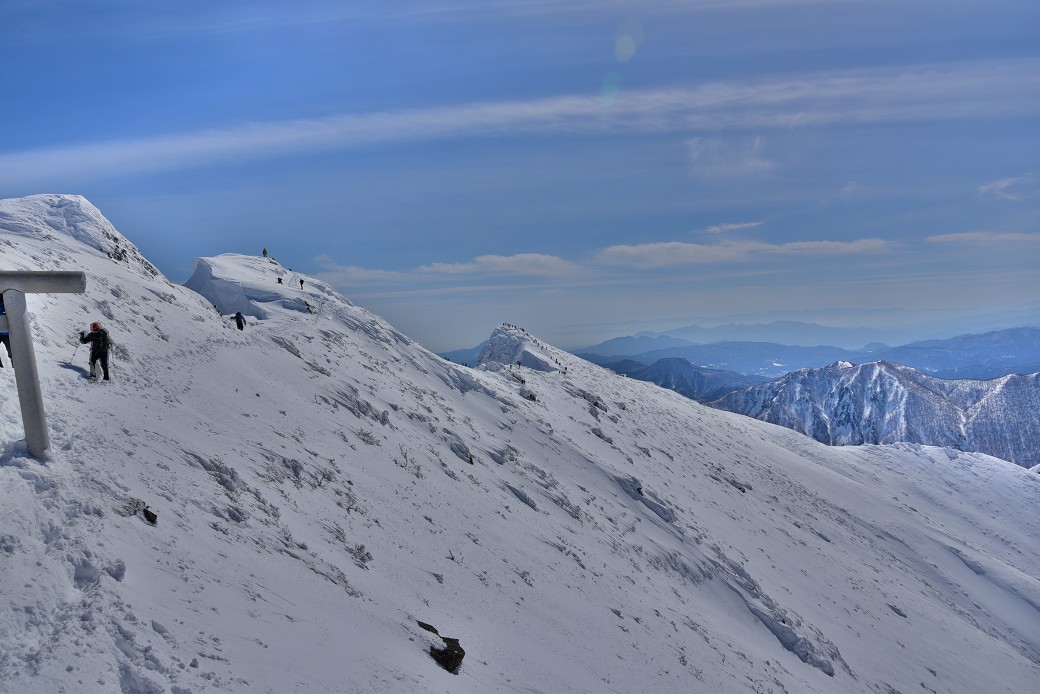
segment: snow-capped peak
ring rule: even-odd
[[[264,320],[277,312],[314,313],[329,297],[336,297],[338,304],[351,305],[346,299],[337,295],[329,285],[312,277],[287,269],[273,258],[228,253],[213,257],[196,258],[193,275],[184,285],[210,300],[221,314],[231,314],[238,312]]]
[[[119,233],[97,208],[85,198],[79,195],[41,194],[20,198],[0,200],[0,231],[14,235],[26,237],[34,237],[44,240],[58,236],[66,236],[88,248],[115,261],[123,263],[146,276],[154,278],[159,276],[159,272],[140,252],[136,246]]]
[[[527,333],[523,328],[509,324],[503,324],[493,331],[487,344],[478,356],[477,362],[479,366],[491,371],[514,365],[544,372],[557,371],[560,360],[555,350]]]

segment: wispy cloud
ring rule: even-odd
[[[698,87],[625,92],[608,101],[596,95],[562,96],[524,101],[504,101],[241,125],[189,133],[0,153],[0,187],[43,181],[65,181],[240,162],[285,155],[359,147],[388,142],[523,134],[619,134],[770,129],[778,128],[980,117],[1002,117],[1040,114],[1040,100],[1021,98],[1022,93],[1040,93],[1040,60],[1030,59],[997,63],[957,63],[918,68],[861,70],[764,81],[705,84]],[[726,148],[710,138],[691,139],[691,155],[703,166],[724,164]],[[753,142],[733,172],[767,169],[770,163]]]
[[[763,225],[763,221],[753,221],[755,222],[733,223],[729,223],[710,226],[705,229],[706,232],[713,234],[721,234],[729,232],[753,228]]]
[[[834,241],[807,241],[773,244],[758,242],[729,242],[714,244],[699,244],[680,242],[667,242],[633,245],[615,245],[596,253],[595,262],[607,265],[617,265],[646,269],[682,265],[744,261],[761,255],[778,255],[829,256],[887,252],[891,247],[890,243],[881,239],[862,239],[850,242]]]
[[[518,276],[550,276],[569,275],[581,271],[580,266],[555,256],[541,254],[527,253],[508,256],[494,255],[483,255],[465,263],[435,263],[420,267],[418,271],[435,274],[456,275],[491,274]]]
[[[1040,195],[1040,188],[1036,183],[1036,177],[1030,173],[1023,176],[1007,178],[995,181],[979,186],[976,190],[983,196],[1013,201],[1019,201]]]
[[[333,285],[346,286],[392,283],[398,286],[448,282],[469,285],[473,282],[499,284],[506,278],[539,278],[574,286],[578,284],[623,283],[625,279],[615,274],[619,267],[641,270],[709,263],[728,264],[779,256],[795,256],[812,257],[885,253],[892,249],[891,243],[880,239],[862,239],[851,241],[799,241],[777,244],[753,241],[701,244],[681,242],[667,242],[632,245],[614,245],[594,252],[581,261],[573,261],[547,254],[483,255],[466,262],[450,263],[434,263],[409,269],[391,271],[340,265],[327,254],[314,259],[324,271],[317,276]]]
[[[938,243],[975,244],[1040,243],[1040,233],[1018,232],[1006,232],[976,231],[974,232],[967,232],[938,235],[928,237],[926,241]]]
[[[393,0],[354,0],[347,4],[339,0],[296,0],[292,3],[260,3],[255,0],[224,0],[218,3],[187,0],[142,3],[137,0],[112,0],[108,2],[113,14],[98,12],[84,17],[74,13],[83,4],[81,0],[4,0],[0,13],[5,20],[46,17],[46,29],[36,25],[31,33],[20,32],[14,40],[37,43],[62,41],[81,36],[85,25],[94,38],[150,41],[181,37],[285,31],[300,27],[325,26],[341,22],[396,22],[427,19],[464,20],[524,17],[550,17],[585,14],[619,16],[682,13],[743,7],[816,4],[824,0]]]
[[[775,162],[763,156],[764,142],[763,137],[756,137],[747,142],[730,142],[720,138],[695,137],[686,141],[693,167],[693,174],[701,178],[733,178],[751,176],[765,173],[775,168]]]
[[[530,253],[507,255],[482,255],[467,262],[451,263],[434,263],[411,269],[395,271],[365,268],[339,264],[329,255],[318,256],[314,261],[323,269],[318,278],[335,285],[353,285],[379,283],[400,283],[418,281],[460,279],[464,276],[468,282],[479,277],[566,277],[578,275],[583,272],[582,266],[553,255]]]
[[[315,262],[323,270],[315,276],[329,284],[341,286],[374,283],[399,282],[406,278],[407,274],[395,271],[362,268],[356,266],[342,265],[336,262],[331,256],[322,255],[315,258]]]

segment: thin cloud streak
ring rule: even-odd
[[[337,285],[344,285],[365,284],[377,282],[398,282],[407,278],[406,274],[401,272],[340,265],[330,255],[321,255],[314,259],[315,263],[324,270],[315,276],[330,284]]]
[[[565,96],[523,101],[506,101],[244,125],[182,134],[23,151],[0,154],[0,186],[13,186],[40,181],[66,181],[244,162],[278,156],[366,146],[379,143],[524,134],[625,134],[762,129],[982,117],[1005,117],[1040,114],[1040,102],[1021,95],[1040,92],[1040,60],[1022,60],[1003,63],[962,63],[904,69],[864,70],[749,83],[715,83],[694,88],[625,92],[612,100],[594,96]]]
[[[729,223],[710,226],[705,229],[706,232],[713,234],[720,234],[729,232],[754,228],[762,225],[763,221],[754,221],[756,222],[734,223]]]
[[[793,255],[816,256],[855,255],[867,253],[883,253],[892,249],[889,242],[877,238],[856,240],[851,242],[827,241],[808,241],[773,244],[752,241],[711,244],[699,244],[680,242],[666,242],[635,245],[615,245],[601,251],[594,256],[597,263],[607,265],[619,265],[643,269],[652,269],[679,265],[745,261],[755,256],[768,255]]]
[[[748,144],[733,145],[719,138],[710,138],[696,137],[684,142],[689,150],[694,176],[710,179],[747,177],[766,173],[775,168],[776,162],[761,155],[765,143],[761,137],[755,137]]]
[[[1035,176],[1031,174],[1003,179],[982,185],[977,188],[977,192],[981,195],[988,197],[1011,201],[1020,201],[1040,194],[1035,184]]]
[[[1040,233],[1016,232],[1002,232],[976,231],[929,236],[926,241],[938,243],[981,244],[1004,243],[1040,243]]]
[[[324,270],[318,277],[332,284],[345,285],[422,282],[441,280],[502,277],[524,277],[563,280],[569,285],[587,283],[598,284],[603,281],[615,284],[624,280],[616,275],[618,265],[636,271],[686,265],[712,263],[737,263],[769,256],[795,256],[812,257],[887,253],[892,247],[891,243],[880,239],[861,239],[853,241],[803,241],[775,244],[754,241],[699,244],[680,242],[667,242],[636,245],[616,245],[597,251],[586,262],[578,263],[550,255],[531,253],[508,256],[484,255],[462,263],[434,263],[409,270],[391,271],[338,265],[331,257],[324,255],[314,259]],[[655,281],[665,281],[665,277],[657,277]]]
[[[569,275],[582,271],[580,266],[555,256],[531,253],[508,256],[494,255],[480,256],[467,263],[434,263],[420,267],[418,271],[423,273],[453,275],[492,274],[499,274],[517,276],[552,276]]]

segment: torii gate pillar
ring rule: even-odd
[[[0,271],[0,291],[7,316],[0,315],[0,332],[9,332],[11,359],[14,370],[28,452],[38,459],[43,458],[50,445],[41,389],[26,305],[25,293],[84,293],[86,285],[85,273],[73,271]]]

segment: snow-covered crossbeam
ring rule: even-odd
[[[85,274],[80,271],[0,271],[0,291],[14,290],[24,293],[85,293],[86,283]]]
[[[26,304],[25,293],[84,293],[86,286],[85,273],[76,271],[0,271],[0,294],[3,298],[4,315],[0,315],[0,332],[8,332],[10,337],[11,360],[14,370],[28,453],[40,459],[50,446],[42,395]]]

